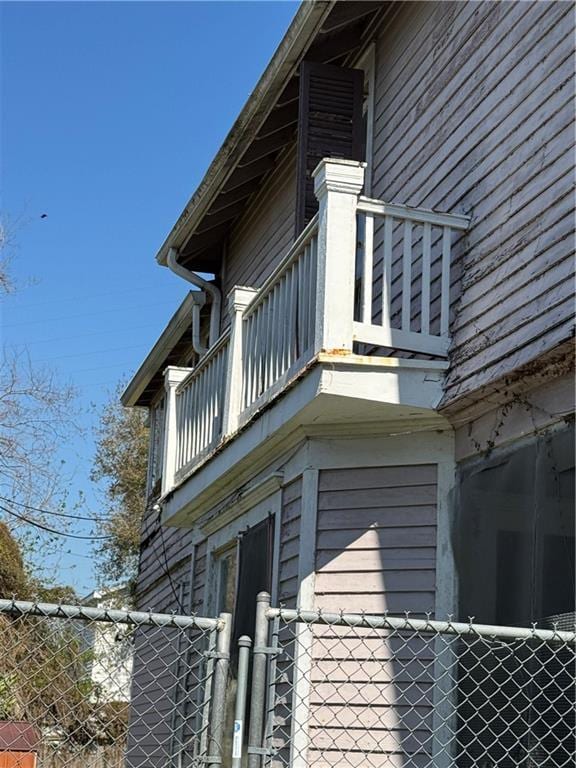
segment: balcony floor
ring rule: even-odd
[[[448,363],[443,362],[321,353],[260,408],[242,428],[221,443],[184,477],[164,501],[163,524],[187,527],[207,509],[265,467],[274,455],[286,450],[310,434],[348,434],[353,435],[388,433],[393,429],[419,426],[444,427],[447,422],[435,410],[441,399],[444,375]]]

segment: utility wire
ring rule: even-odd
[[[0,509],[6,513],[13,516],[21,521],[45,531],[54,534],[70,538],[94,541],[99,540],[108,540],[114,537],[109,535],[97,536],[88,536],[68,533],[51,528],[11,510],[4,506],[0,505]]]
[[[72,519],[94,522],[107,522],[106,518],[84,516],[67,513],[51,511],[46,509],[36,507],[22,503],[10,498],[4,497],[0,495],[0,500],[29,510],[39,512],[45,514]]]

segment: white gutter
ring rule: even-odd
[[[166,260],[167,265],[175,274],[199,288],[211,297],[211,307],[209,341],[209,347],[216,343],[220,333],[221,292],[214,284],[200,277],[198,274],[187,269],[178,263],[177,258],[177,252],[175,248],[170,248]],[[199,325],[201,301],[199,296],[200,301],[194,301],[193,314],[193,338],[199,345]],[[202,348],[202,352],[195,347],[195,351],[203,355],[206,349]]]

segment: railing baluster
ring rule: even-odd
[[[402,297],[401,326],[403,331],[410,331],[411,311],[411,289],[412,267],[412,223],[409,219],[404,222],[403,242],[402,289]]]
[[[302,276],[300,302],[301,306],[301,319],[299,345],[299,356],[306,350],[307,335],[310,323],[310,303],[308,299],[308,283],[310,272],[310,246],[308,245],[305,249],[302,260]]]
[[[441,294],[441,309],[440,332],[440,336],[447,336],[449,331],[450,286],[451,237],[451,228],[447,226],[443,227],[442,249]]]
[[[391,313],[392,309],[391,304],[391,283],[392,267],[393,245],[393,235],[394,219],[390,216],[386,216],[384,222],[383,253],[382,295],[382,325],[389,335],[391,324]]]
[[[307,282],[307,300],[306,302],[309,307],[309,315],[308,336],[306,345],[304,351],[312,350],[314,343],[314,339],[316,320],[317,282],[318,241],[315,237],[309,245],[309,278]]]
[[[373,252],[374,230],[374,216],[368,212],[365,216],[363,259],[363,269],[361,279],[361,284],[362,290],[361,295],[362,299],[361,306],[361,318],[364,323],[372,323],[372,302],[373,280]]]
[[[252,340],[253,314],[243,321],[242,331],[243,333],[243,345],[244,355],[243,362],[242,391],[240,401],[242,410],[246,407],[251,381],[253,359],[251,355],[246,353],[246,351],[252,349]]]
[[[262,309],[262,305],[260,305],[254,314],[255,328],[254,346],[253,351],[254,367],[250,397],[250,403],[254,402],[257,396],[257,382],[259,375],[259,366],[262,325],[261,321]]]
[[[188,452],[187,448],[190,425],[189,423],[190,419],[188,407],[189,393],[189,389],[187,388],[178,395],[180,406],[180,416],[178,422],[182,424],[181,447],[177,468],[178,469],[185,465],[187,462],[187,456]]]
[[[311,348],[314,335],[314,327],[316,319],[314,315],[314,309],[310,300],[311,296],[311,291],[316,282],[316,260],[314,257],[316,245],[316,239],[306,247],[306,256],[305,269],[303,270],[304,280],[304,284],[302,288],[302,301],[304,305],[304,318],[302,324],[302,348],[299,353],[301,354]]]
[[[430,291],[431,269],[431,223],[424,223],[423,228],[422,249],[422,267],[421,290],[421,332],[424,334],[429,334],[430,328]]]

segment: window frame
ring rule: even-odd
[[[273,605],[277,602],[281,524],[281,507],[282,489],[278,489],[263,500],[254,505],[251,509],[208,537],[207,542],[207,565],[208,571],[204,590],[204,609],[207,615],[213,615],[218,606],[218,581],[219,577],[218,558],[226,549],[237,544],[238,535],[248,527],[253,527],[260,523],[270,515],[274,516],[274,531],[272,567],[272,580],[271,597]],[[236,568],[236,580],[238,576],[238,558]]]

